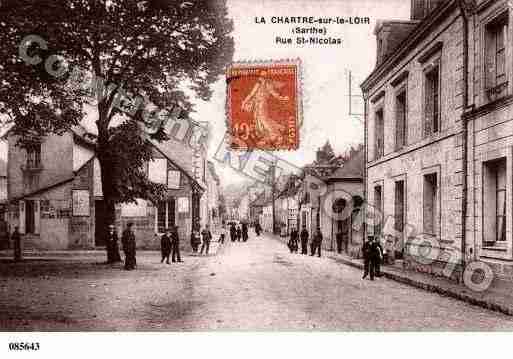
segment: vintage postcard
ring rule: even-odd
[[[426,346],[451,357],[490,357],[501,346],[480,341],[453,343],[452,337],[425,337],[425,332],[513,332],[513,0],[483,0],[0,0],[0,333],[0,356],[99,357],[151,356],[238,357],[398,356],[432,356]],[[423,332],[418,342],[385,336],[375,332]]]

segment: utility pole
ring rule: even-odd
[[[275,174],[276,164],[274,161],[271,167],[271,186],[272,206],[272,224],[273,234],[276,234],[276,222],[275,203],[275,192],[276,188],[275,183]]]

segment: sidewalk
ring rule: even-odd
[[[35,260],[39,259],[52,260],[77,260],[87,258],[95,258],[106,259],[106,253],[105,249],[81,250],[35,250],[31,249],[23,251],[23,260]],[[218,241],[212,241],[209,250],[209,256],[214,256],[222,246]],[[160,256],[160,250],[149,250],[137,249],[137,255],[153,255]],[[5,259],[13,259],[13,250],[0,250],[0,260]],[[183,251],[181,256],[198,256],[198,254],[187,251]]]
[[[457,299],[488,309],[500,312],[513,316],[513,283],[511,282],[495,278],[489,288],[483,292],[477,292],[473,291],[462,284],[455,283],[445,278],[403,269],[400,262],[394,265],[381,265],[381,271],[384,277],[390,279],[415,287]],[[363,271],[363,260],[352,258],[345,254],[339,254],[333,251],[323,250],[322,256],[329,258],[337,262],[357,268]],[[289,238],[281,238],[275,235],[268,233],[264,233],[268,236],[283,243]]]

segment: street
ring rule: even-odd
[[[196,330],[403,330],[513,330],[513,318],[383,278],[374,281],[362,280],[360,271],[329,259],[290,254],[285,245],[264,235],[257,239],[251,231],[249,242],[229,242],[214,256],[207,257],[185,256],[183,264],[162,265],[156,252],[139,252],[138,257],[139,268],[135,271],[124,271],[120,265],[112,267],[100,263],[104,258],[72,258],[64,260],[40,260],[17,264],[5,261],[0,262],[0,326],[3,331],[51,330],[66,331],[92,330],[105,331],[159,330],[163,331]]]

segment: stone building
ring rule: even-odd
[[[8,133],[8,191],[9,209],[8,220],[11,226],[18,226],[24,237],[25,247],[43,249],[59,249],[94,248],[103,245],[104,212],[105,208],[102,195],[100,167],[95,152],[96,135],[87,129],[85,125],[77,126],[61,135],[49,135],[42,140],[39,146],[28,151],[15,145],[17,140],[15,136]],[[116,226],[119,232],[125,227],[127,222],[133,222],[137,241],[139,247],[154,248],[159,246],[158,235],[171,225],[177,225],[182,238],[189,238],[192,226],[200,221],[200,199],[206,190],[206,186],[198,174],[205,170],[195,168],[194,163],[206,163],[205,157],[206,149],[191,147],[185,142],[173,139],[160,143],[154,143],[154,160],[146,164],[145,171],[152,181],[167,185],[168,191],[164,201],[155,204],[142,200],[132,204],[121,204],[116,207]],[[181,242],[187,245],[188,239]]]
[[[366,106],[365,136],[366,144],[366,199],[377,210],[374,225],[367,226],[367,233],[383,233],[387,244],[395,245],[396,254],[405,253],[405,266],[419,271],[448,275],[457,280],[470,262],[478,260],[489,265],[497,275],[512,279],[513,242],[512,203],[512,153],[513,137],[511,115],[513,108],[513,64],[508,60],[513,50],[512,39],[512,5],[509,1],[469,0],[422,1],[413,0],[410,25],[396,26],[385,21],[376,26],[377,50],[377,66],[362,85]],[[430,250],[427,261],[419,255],[427,246]]]
[[[360,250],[363,238],[363,226],[360,225],[361,220],[360,215],[360,208],[363,203],[363,198],[364,186],[363,182],[364,164],[364,151],[361,149],[350,153],[348,159],[328,177],[324,180],[326,184],[326,191],[321,197],[320,224],[320,228],[323,235],[323,245],[325,249],[336,250],[336,235],[340,232],[346,245],[343,249],[344,252],[355,257],[360,256]]]

